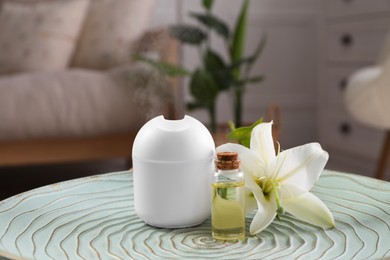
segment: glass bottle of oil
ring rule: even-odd
[[[242,171],[240,171],[239,166],[238,154],[234,152],[222,152],[217,154],[217,160],[215,160],[216,169],[214,173],[212,187],[212,235],[215,239],[222,240],[237,240],[244,239],[245,233],[244,184],[244,176]]]

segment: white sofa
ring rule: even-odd
[[[132,141],[137,131],[147,119],[157,114],[165,113],[167,117],[175,117],[172,104],[172,88],[158,72],[144,64],[129,61],[131,53],[152,52],[160,58],[172,62],[176,61],[176,45],[165,30],[157,30],[145,33],[147,19],[152,7],[153,0],[68,0],[70,1],[20,2],[5,2],[0,10],[0,166],[61,162],[98,159],[114,157],[130,157]],[[11,40],[20,44],[18,51],[10,45]],[[64,32],[58,32],[57,28],[52,26],[57,22]],[[39,36],[29,33],[34,29]],[[20,40],[21,35],[25,38],[25,42]],[[74,45],[69,47],[70,38]],[[71,16],[72,21],[68,21],[67,16]],[[8,47],[8,52],[1,47]],[[42,25],[46,21],[50,25]]]

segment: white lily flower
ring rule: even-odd
[[[217,147],[217,152],[228,151],[237,152],[241,161],[241,168],[245,174],[245,185],[251,196],[247,196],[246,204],[247,212],[254,209],[257,203],[257,212],[250,226],[250,234],[256,234],[263,230],[280,214],[286,211],[298,218],[315,225],[325,228],[334,227],[335,225],[332,213],[324,203],[317,197],[309,191],[318,179],[324,168],[329,157],[328,153],[321,148],[320,144],[316,143],[310,143],[280,152],[276,156],[272,133],[272,122],[268,123],[261,123],[252,130],[250,142],[250,149],[238,144],[229,143]]]

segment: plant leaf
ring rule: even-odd
[[[247,57],[242,57],[238,59],[231,64],[231,68],[238,67],[244,64],[247,64],[251,66],[259,57],[263,51],[267,42],[267,37],[265,36],[263,37],[262,37],[257,46],[253,54]]]
[[[167,63],[162,61],[159,61],[147,58],[139,55],[134,55],[134,59],[147,63],[153,66],[159,70],[164,74],[170,76],[190,76],[192,72],[187,71],[185,68]]]
[[[207,35],[200,29],[194,26],[190,25],[174,25],[169,28],[170,32],[172,36],[173,37],[179,40],[183,43],[191,44],[196,45],[201,44],[207,37]]]
[[[261,38],[256,48],[254,54],[249,57],[247,63],[248,63],[248,67],[247,68],[249,72],[252,68],[254,64],[259,57],[262,53],[266,45],[267,41],[267,37],[265,36]]]
[[[249,62],[254,63],[262,53],[266,45],[267,41],[267,37],[265,36],[263,36],[260,40],[257,46],[253,55],[249,57]]]
[[[190,85],[190,89],[191,93],[198,103],[202,103],[206,106],[213,104],[218,93],[218,87],[214,79],[208,72],[204,70],[199,69],[194,72],[194,73],[191,78]]]
[[[204,59],[204,64],[207,71],[209,72],[216,82],[219,90],[224,90],[228,89],[231,85],[233,81],[231,77],[231,70],[226,66],[225,62],[219,54],[209,49],[205,52]]]
[[[225,63],[223,59],[219,54],[215,52],[210,49],[208,49],[205,54],[204,56],[204,60],[205,68],[209,71],[215,71],[225,69],[226,67]]]
[[[246,32],[247,24],[248,9],[249,5],[249,0],[244,0],[238,20],[237,20],[233,36],[233,40],[230,51],[231,59],[233,62],[238,60],[242,57],[244,50]]]
[[[232,130],[228,135],[228,139],[232,141],[236,141],[248,148],[250,147],[250,143],[251,133],[254,127],[263,122],[263,118],[262,118],[258,120],[250,126],[237,128],[232,129]]]
[[[226,39],[229,39],[230,33],[229,29],[225,22],[220,19],[217,17],[211,14],[201,14],[192,12],[191,11],[190,16],[196,19],[204,25],[209,28],[215,30],[215,31]]]
[[[202,3],[203,7],[207,9],[207,10],[211,10],[212,6],[214,1],[212,0],[203,0]]]
[[[229,120],[228,123],[228,125],[231,131],[235,130],[236,128],[235,123],[233,121]]]

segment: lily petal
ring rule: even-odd
[[[285,210],[293,215],[298,218],[309,223],[325,228],[335,227],[335,224],[333,216],[328,207],[317,197],[313,193],[308,192],[298,196],[290,199],[282,200],[282,204]]]
[[[261,189],[257,183],[256,183],[254,179],[251,175],[244,172],[245,180],[245,187],[251,190]]]
[[[237,152],[240,160],[241,162],[240,168],[246,173],[244,174],[249,174],[254,177],[259,177],[264,176],[264,171],[265,171],[263,167],[260,163],[259,161],[259,157],[251,150],[241,145],[232,143],[228,143],[217,147],[216,149],[216,153],[221,152]]]
[[[235,143],[226,143],[221,145],[216,148],[216,153],[221,152],[236,152],[240,154],[241,153],[246,153],[250,151],[250,149],[242,145]]]
[[[262,123],[258,125],[252,130],[250,142],[250,148],[255,154],[260,155],[260,161],[262,165],[265,165],[271,160],[275,157],[275,151],[273,139],[272,134],[272,126],[273,122],[272,121],[268,123]]]
[[[272,193],[266,197],[263,194],[262,190],[258,187],[258,191],[257,189],[253,190],[252,191],[257,201],[257,208],[258,206],[257,212],[251,223],[250,228],[250,234],[253,235],[258,233],[265,229],[267,226],[271,224],[276,215],[276,211],[277,207],[275,198],[273,194],[274,193]]]
[[[245,213],[246,215],[254,211],[257,207],[257,202],[251,189],[247,188],[245,188]]]
[[[283,187],[281,191],[282,198],[296,196],[309,191],[318,180],[327,162],[329,157],[328,153],[321,148],[320,144],[316,143],[311,143],[293,148],[282,152],[276,157],[275,163],[280,166],[276,174],[275,179],[281,183]]]

